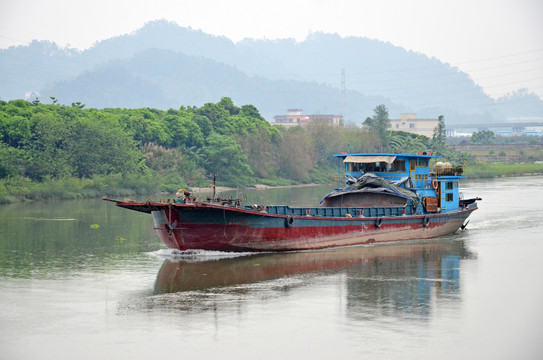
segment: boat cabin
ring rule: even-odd
[[[441,157],[420,153],[416,155],[408,154],[355,153],[350,154],[342,153],[333,156],[338,158],[338,187],[335,189],[344,191],[349,185],[353,186],[356,182],[369,176],[381,178],[387,182],[411,191],[420,199],[416,205],[415,212],[421,213],[450,211],[460,208],[460,195],[458,185],[459,179],[463,178],[461,167],[454,167],[449,163],[437,162],[433,169],[430,168],[430,161]],[[365,198],[373,197],[374,201],[366,201],[358,205],[365,206],[377,206],[380,201],[385,201],[386,196],[382,196],[387,192],[383,192],[379,198],[375,195],[368,195],[376,190],[358,191],[356,196],[361,199],[360,192],[365,192]],[[341,196],[342,205],[345,201],[349,206],[354,206],[353,201],[348,201],[345,192]],[[341,175],[343,162],[345,180],[342,187]],[[338,206],[338,201],[328,201],[330,205]],[[397,190],[392,189],[392,197]],[[411,203],[405,199],[403,203]],[[354,198],[354,194],[348,194]]]

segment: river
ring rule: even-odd
[[[155,234],[150,216],[117,208],[98,199],[26,203],[0,206],[0,359],[100,359],[104,358],[265,359],[399,359],[539,359],[543,358],[543,187],[543,176],[464,181],[461,189],[467,197],[483,197],[466,230],[439,239],[400,244],[281,254],[236,255],[214,252],[181,252],[165,249]],[[281,203],[305,205],[317,203],[328,187],[315,187],[245,191],[249,203]]]

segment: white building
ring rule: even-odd
[[[434,130],[439,124],[439,119],[417,118],[415,113],[407,113],[403,114],[400,114],[400,119],[390,119],[390,126],[389,130],[398,131],[402,131],[426,136],[431,138],[433,136]]]

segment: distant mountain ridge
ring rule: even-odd
[[[532,94],[521,91],[495,101],[487,96],[466,74],[437,60],[376,40],[319,33],[313,34],[301,43],[293,40],[245,40],[235,43],[224,37],[213,36],[162,20],[148,23],[136,32],[101,41],[84,51],[59,48],[55,43],[34,41],[29,45],[0,50],[0,100],[19,99],[32,92],[39,92],[42,101],[53,95],[63,103],[80,101],[91,107],[138,107],[177,108],[182,105],[201,105],[206,102],[215,102],[224,96],[231,97],[237,104],[254,104],[268,120],[292,107],[301,108],[307,113],[343,113],[347,120],[360,124],[378,104],[386,104],[392,119],[402,112],[415,112],[421,117],[436,117],[441,114],[445,115],[447,123],[484,122],[500,121],[509,116],[543,116],[543,101]],[[345,89],[340,88],[342,68],[345,72]]]
[[[239,104],[254,104],[264,116],[270,119],[277,113],[282,113],[300,103],[321,113],[325,113],[327,109],[321,104],[341,104],[341,95],[339,90],[330,86],[320,84],[282,80],[273,80],[249,76],[231,66],[200,57],[189,56],[169,50],[149,49],[138,53],[129,59],[110,61],[93,71],[84,73],[68,81],[55,83],[52,87],[43,90],[39,93],[45,100],[52,96],[69,103],[79,101],[93,107],[123,107],[127,108],[150,107],[166,109],[177,108],[182,105],[200,105],[228,95]],[[353,103],[352,109],[361,113],[364,107],[372,109],[377,104],[388,102],[386,98],[375,96],[366,96],[350,91],[347,96]],[[406,110],[393,104],[392,109],[400,111]],[[295,104],[291,99],[293,93],[298,100]]]

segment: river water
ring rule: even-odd
[[[462,190],[466,197],[479,196],[483,198],[465,231],[431,241],[297,253],[241,255],[207,252],[179,252],[165,249],[155,234],[150,216],[117,208],[101,200],[80,200],[14,204],[0,207],[0,359],[100,359],[104,358],[265,359],[352,359],[356,358],[385,359],[543,359],[543,176],[465,182]],[[316,204],[329,188],[320,186],[245,192],[249,203],[286,203],[294,205]]]

